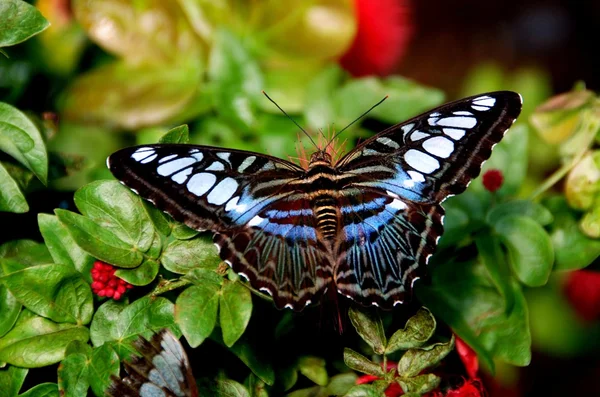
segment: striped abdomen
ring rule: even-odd
[[[313,202],[313,209],[317,222],[317,227],[323,237],[327,240],[331,240],[336,236],[338,227],[338,219],[339,219],[336,207],[337,202],[333,197],[327,194],[323,194],[316,197]]]

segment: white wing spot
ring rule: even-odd
[[[191,156],[197,160],[198,162],[202,161],[203,157],[204,157],[203,154],[196,149],[190,151]]]
[[[224,170],[224,166],[221,162],[217,161],[214,161],[209,167],[204,170],[209,171],[222,171]]]
[[[380,155],[381,153],[373,149],[363,149],[362,153],[364,154],[362,155]]]
[[[148,157],[147,157],[140,161],[141,164],[145,164],[150,162],[154,160],[158,157],[156,153]]]
[[[237,191],[238,187],[238,183],[233,178],[227,177],[217,184],[215,187],[207,197],[207,201],[211,204],[220,205],[224,203],[231,198],[232,195]]]
[[[466,131],[461,129],[445,128],[443,128],[443,132],[450,137],[455,140],[459,140],[464,136]]]
[[[230,154],[231,153],[225,152],[221,153],[217,153],[217,157],[218,157],[225,161],[229,164],[231,164],[229,160]]]
[[[436,170],[440,167],[440,163],[436,159],[429,155],[423,152],[414,149],[410,149],[405,153],[404,158],[407,164],[416,170],[427,174],[431,173]]]
[[[260,289],[259,287],[259,291],[266,293],[271,296],[273,296],[273,294],[269,289],[265,287],[261,287]]]
[[[246,158],[245,158],[243,162],[239,165],[238,170],[238,172],[242,173],[243,172],[250,166],[251,166],[256,159],[256,156],[250,156]]]
[[[251,227],[259,225],[266,219],[256,215],[249,221],[247,225]]]
[[[474,128],[477,123],[477,119],[473,117],[448,117],[437,120],[437,125],[450,127],[463,128]]]
[[[473,114],[470,112],[466,111],[457,111],[453,112],[454,115],[463,116],[471,116],[472,118]]]
[[[427,140],[422,144],[423,148],[429,152],[429,153],[442,158],[447,158],[451,155],[454,150],[454,143],[450,140],[442,136],[437,136],[431,138]]]
[[[496,99],[488,96],[485,96],[477,98],[473,101],[474,106],[475,105],[491,107],[495,105],[496,101]]]
[[[213,186],[217,179],[216,176],[210,173],[200,173],[192,176],[188,182],[187,187],[189,191],[197,196],[200,196],[204,194]]]
[[[179,172],[172,176],[171,179],[175,182],[179,184],[183,184],[187,179],[192,172],[192,167],[189,167]]]
[[[140,148],[135,151],[131,156],[134,160],[139,162],[140,161],[154,153],[154,149],[152,148]]]
[[[225,211],[229,212],[233,210],[239,213],[243,213],[246,209],[248,205],[246,204],[238,204],[239,198],[241,197],[237,196],[228,201],[225,207]]]
[[[408,173],[408,174],[414,182],[425,182],[425,178],[424,177],[421,173],[411,170],[406,172]]]
[[[158,163],[161,164],[168,161],[173,159],[177,157],[179,155],[175,154],[173,154],[164,157],[160,159]]]
[[[197,160],[193,158],[189,157],[185,157],[183,158],[179,158],[163,164],[157,168],[157,173],[162,176],[171,175],[197,162]]]
[[[398,199],[394,199],[391,203],[386,206],[395,209],[402,210],[407,208],[407,206],[403,201]]]
[[[491,109],[488,107],[481,106],[475,105],[470,106],[475,110],[482,111],[487,111]]]
[[[429,137],[430,135],[424,132],[418,131],[414,131],[410,136],[411,141],[415,141]]]
[[[396,142],[391,139],[387,137],[379,137],[381,138],[377,138],[377,141],[382,144],[390,147],[394,149],[398,149],[400,146]]]

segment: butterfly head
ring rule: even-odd
[[[312,167],[318,165],[322,165],[331,166],[332,164],[332,156],[324,150],[319,150],[317,151],[311,155],[309,163],[309,167]]]

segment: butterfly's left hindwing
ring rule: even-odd
[[[198,397],[198,391],[191,369],[190,364],[184,349],[174,334],[167,330],[163,330],[148,340],[141,338],[134,342],[134,348],[140,356],[134,356],[129,362],[125,362],[124,365],[128,375],[122,379],[113,376],[112,383],[106,391],[107,395],[117,397],[155,397],[159,396],[170,397]]]

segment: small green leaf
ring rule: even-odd
[[[538,223],[527,217],[514,215],[503,218],[495,224],[494,229],[495,233],[499,236],[508,251],[512,267],[520,281],[529,286],[539,286],[543,285],[547,282],[551,272],[554,259],[554,252],[551,240],[549,236],[543,228]]]
[[[0,25],[0,47],[12,46],[20,43],[41,32],[47,28],[50,24],[38,10],[33,6],[21,0],[3,0],[0,4],[0,15],[2,15],[2,25]]]
[[[87,281],[91,282],[91,277],[90,272],[94,262],[94,258],[79,247],[69,233],[67,228],[60,222],[56,216],[41,213],[37,215],[39,228],[45,243],[55,263],[71,266],[82,274]]]
[[[4,166],[0,162],[0,212],[24,213],[29,211],[29,206],[17,182],[13,179]]]
[[[383,377],[385,373],[381,366],[381,365],[375,363],[358,353],[348,348],[344,348],[344,363],[350,368],[359,372],[380,377]]]
[[[215,34],[209,58],[208,75],[213,95],[214,106],[221,115],[243,129],[250,129],[256,121],[256,107],[253,103],[261,99],[261,91],[264,87],[263,77],[257,61],[250,56],[246,47],[235,36],[228,32],[221,30]]]
[[[30,389],[24,393],[20,394],[19,397],[60,397],[58,386],[56,383],[42,383]]]
[[[17,319],[22,307],[21,303],[18,301],[4,285],[0,284],[0,337],[7,333],[14,325]],[[0,276],[2,272],[0,269]]]
[[[219,299],[220,284],[214,283],[204,283],[199,285],[189,287],[178,296],[175,306],[175,319],[190,346],[194,348],[200,345],[212,332],[216,324]]]
[[[109,232],[113,234],[136,250],[146,252],[150,247],[154,238],[154,230],[153,225],[147,213],[141,203],[141,199],[117,181],[100,180],[86,185],[78,190],[74,196],[74,201],[81,213]]]
[[[554,215],[555,220],[550,226],[550,234],[556,256],[555,270],[571,270],[580,269],[586,267],[600,256],[600,241],[589,238],[582,233],[579,227],[574,211],[571,210],[562,196],[558,196],[548,199],[545,203],[546,205]]]
[[[67,356],[61,363],[58,368],[58,385],[60,393],[65,397],[74,397],[85,396],[89,387],[89,383],[88,379],[89,375],[88,357],[82,353],[75,353]]]
[[[155,298],[145,297],[135,301],[129,305],[123,306],[107,302],[99,308],[94,316],[90,329],[90,336],[95,347],[111,341],[120,358],[126,357],[132,352],[131,343],[140,336],[149,339],[153,334],[165,328],[176,330],[174,319],[174,305],[168,299],[161,297]]]
[[[19,391],[23,384],[26,376],[28,372],[28,369],[15,367],[16,366],[9,366],[1,370],[0,371],[0,397],[12,397],[17,396]]]
[[[401,386],[405,393],[416,393],[420,395],[427,393],[439,387],[441,380],[439,377],[433,374],[426,374],[408,378],[400,378],[396,380]]]
[[[68,344],[75,340],[87,341],[89,337],[89,332],[87,328],[65,323],[58,324],[41,317],[34,316],[20,322],[8,333],[0,339],[0,361],[23,367],[34,368],[50,365],[61,361],[64,357],[64,352]]]
[[[207,236],[203,236],[190,240],[176,240],[171,242],[165,250],[161,258],[161,262],[166,269],[175,273],[185,274],[196,268],[216,269],[221,260],[216,252],[211,238]]]
[[[408,320],[404,328],[397,331],[393,334],[388,343],[384,353],[389,354],[399,350],[405,350],[422,346],[434,333],[436,326],[435,318],[427,308],[421,307],[417,313]]]
[[[311,356],[302,356],[298,361],[297,365],[300,372],[309,379],[318,385],[322,386],[326,386],[329,381],[329,377],[326,368],[326,361],[322,358]]]
[[[128,244],[124,242],[112,233],[89,219],[85,217],[66,210],[56,209],[55,212],[60,221],[68,230],[74,241],[84,250],[93,256],[103,261],[122,267],[132,268],[140,265],[143,259],[143,255]]]
[[[76,271],[68,266],[55,264],[48,264],[29,267],[7,275],[1,278],[17,300],[33,312],[58,322],[68,322],[80,324],[85,324],[90,321],[93,310],[92,294],[89,286]]]
[[[489,235],[481,234],[476,237],[476,244],[483,263],[496,287],[503,296],[506,302],[506,312],[509,313],[513,308],[515,300],[512,285],[512,275],[504,253],[497,238]]]
[[[453,334],[451,340],[445,343],[438,343],[422,348],[408,350],[401,358],[398,364],[398,373],[403,377],[413,377],[418,375],[422,371],[436,365],[454,349],[454,336]]]
[[[141,265],[135,268],[129,269],[120,269],[115,272],[115,275],[120,278],[135,286],[144,286],[150,284],[156,277],[158,273],[160,265],[156,260],[150,259],[146,259]]]
[[[223,340],[226,346],[231,347],[241,336],[244,332],[249,322],[252,312],[252,298],[249,289],[244,286],[239,282],[234,282],[224,279],[222,291],[219,301],[220,323],[223,335]]]
[[[182,223],[175,223],[173,226],[172,232],[173,236],[174,237],[179,240],[187,240],[192,238],[198,235],[200,232],[196,230],[190,228],[184,224]]]
[[[221,397],[251,397],[250,393],[246,389],[243,385],[235,381],[228,379],[218,379],[217,382],[217,392],[216,396]]]
[[[21,268],[27,267],[33,265],[42,264],[52,262],[52,259],[45,245],[31,240],[14,240],[5,243],[0,246],[0,258],[8,258],[16,260],[22,264]],[[9,272],[5,272],[6,275]]]
[[[113,348],[108,343],[93,349],[89,363],[90,368],[89,369],[91,375],[89,378],[90,385],[93,391],[97,396],[101,396],[105,391],[111,382],[111,376],[119,377],[120,362],[119,357]]]
[[[170,130],[162,137],[160,138],[159,143],[164,144],[185,144],[189,143],[189,129],[188,125],[181,125]]]
[[[385,347],[387,343],[381,319],[377,313],[373,311],[369,311],[365,309],[355,307],[351,307],[349,311],[349,317],[354,327],[363,340],[365,340],[373,349],[376,354],[383,354],[385,351]]]
[[[489,225],[493,226],[503,218],[508,216],[515,215],[523,216],[531,218],[543,226],[550,224],[553,220],[552,213],[542,205],[535,202],[524,200],[516,200],[498,204],[492,208],[487,215],[486,220]]]
[[[376,386],[372,385],[358,385],[351,388],[343,397],[382,397],[382,392]]]
[[[37,176],[36,177],[44,184],[47,184],[48,164],[48,157],[45,145],[40,132],[33,122],[23,113],[10,105],[0,102],[0,150],[3,150],[17,160]],[[0,4],[0,11],[2,7]]]
[[[150,203],[144,200],[142,202],[144,209],[145,209],[157,232],[164,236],[169,236],[171,233],[171,227],[170,223],[167,219],[165,214],[159,210]]]

